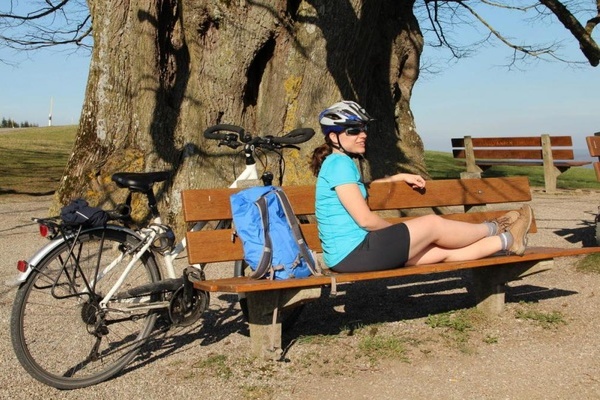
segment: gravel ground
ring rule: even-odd
[[[458,340],[450,331],[431,328],[427,323],[428,316],[474,306],[465,289],[462,275],[450,275],[349,285],[340,288],[342,294],[333,300],[325,296],[319,301],[307,305],[298,324],[286,337],[288,362],[270,363],[245,357],[249,342],[247,328],[231,296],[213,296],[210,308],[203,321],[189,328],[172,331],[156,340],[151,347],[118,377],[93,387],[72,391],[59,391],[36,382],[18,364],[10,343],[9,322],[15,290],[1,286],[0,317],[2,324],[0,347],[0,399],[77,399],[85,397],[143,399],[210,397],[214,399],[287,399],[367,399],[432,399],[600,399],[600,311],[597,296],[600,291],[600,276],[578,272],[574,269],[575,257],[559,260],[553,269],[510,284],[506,310],[497,318],[485,319],[472,330],[464,341]],[[600,204],[600,191],[566,191],[553,195],[534,190],[533,206],[539,232],[530,238],[530,245],[576,247],[593,244],[594,218]],[[0,197],[0,252],[4,255],[0,267],[0,282],[14,278],[16,260],[29,256],[44,243],[29,219],[33,216],[45,216],[50,197]],[[360,351],[360,339],[369,336],[400,337],[408,348],[403,357],[371,359]],[[549,328],[516,316],[518,312],[532,309],[539,312],[560,312],[565,322]]]

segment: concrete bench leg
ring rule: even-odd
[[[263,358],[276,360],[280,358],[282,354],[281,325],[281,317],[273,324],[273,314],[277,305],[280,312],[286,308],[296,306],[320,298],[321,294],[321,287],[316,288],[298,289],[272,290],[260,292],[250,292],[246,294],[248,309],[248,313],[251,344],[251,351],[255,356]]]
[[[553,260],[547,260],[548,261],[518,263],[501,267],[485,267],[472,269],[471,273],[473,280],[473,293],[475,297],[478,309],[489,315],[495,315],[499,314],[503,311],[505,302],[506,283],[512,281],[523,278],[529,275],[545,271],[553,267]]]
[[[544,171],[545,189],[546,193],[555,193],[557,189],[557,178],[562,172],[560,169],[554,166],[548,166],[544,165]]]

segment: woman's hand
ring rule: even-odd
[[[420,189],[424,188],[426,183],[425,179],[420,176],[420,175],[404,173],[401,173],[384,178],[378,179],[372,182],[405,182],[414,189]]]
[[[420,189],[424,188],[426,183],[425,179],[420,176],[421,175],[409,174],[398,174],[400,175],[404,175],[403,178],[404,182],[405,182],[414,189]]]

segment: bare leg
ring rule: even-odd
[[[454,261],[475,259],[492,254],[502,248],[501,240],[498,236],[488,238],[489,230],[486,224],[475,224],[445,219],[436,215],[428,215],[405,222],[410,232],[409,264],[434,262],[456,260]],[[485,238],[491,240],[481,240]]]
[[[447,249],[433,244],[428,246],[419,253],[412,255],[412,245],[410,255],[406,265],[413,265],[428,264],[449,261],[463,261],[479,259],[495,253],[502,250],[502,243],[499,236],[486,237],[476,242],[461,248]]]

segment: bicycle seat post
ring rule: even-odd
[[[151,186],[149,190],[144,192],[147,198],[148,202],[148,206],[152,214],[152,217],[155,219],[160,217],[160,214],[158,208],[157,202],[152,188]]]

